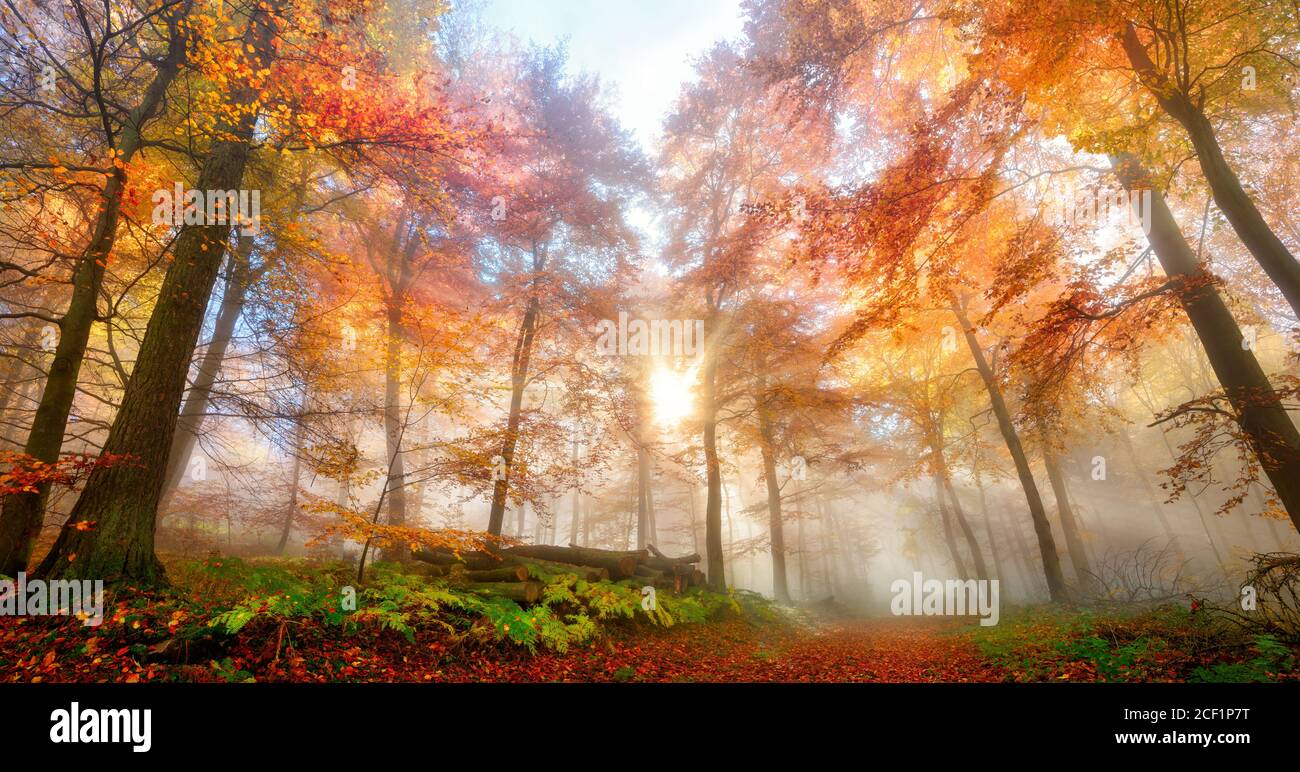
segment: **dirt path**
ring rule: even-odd
[[[795,631],[753,627],[743,622],[680,627],[660,634],[629,639],[609,640],[563,654],[540,654],[534,657],[477,655],[456,657],[435,670],[427,680],[492,681],[775,682],[954,682],[1002,680],[999,673],[982,658],[972,643],[953,633],[952,624],[934,620],[880,619],[826,625],[816,630]]]
[[[0,681],[206,681],[235,680],[319,682],[346,681],[386,682],[948,682],[1001,680],[1001,674],[981,657],[975,646],[948,621],[929,619],[889,619],[825,622],[812,627],[756,624],[740,619],[659,629],[637,627],[563,653],[544,651],[532,654],[517,646],[417,635],[415,641],[377,630],[357,635],[341,635],[336,627],[300,624],[283,634],[272,626],[262,630],[247,629],[233,647],[216,655],[196,654],[187,665],[145,660],[129,647],[98,646],[99,639],[86,639],[88,627],[59,627],[19,619],[0,626],[1,639],[14,643],[10,650],[34,652],[12,660],[0,654]]]

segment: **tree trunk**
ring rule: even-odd
[[[544,545],[522,545],[507,549],[504,553],[514,556],[538,559],[584,566],[593,566],[608,569],[612,578],[619,579],[630,577],[634,575],[638,564],[648,558],[648,553],[642,550],[624,551],[601,550],[571,545],[567,547]]]
[[[573,492],[572,513],[569,532],[569,543],[578,543],[581,499],[581,489],[576,485]],[[572,443],[571,462],[576,470],[579,451],[579,442],[576,433]]]
[[[1081,594],[1087,598],[1095,592],[1095,583],[1091,567],[1068,494],[1065,480],[1056,457],[1052,452],[1045,450],[1043,454],[1044,463],[1052,490],[1056,499],[1057,507],[1071,562],[1078,580]]]
[[[254,239],[241,239],[230,259],[227,284],[215,322],[213,336],[199,365],[198,372],[181,411],[169,458],[167,478],[164,487],[164,498],[180,484],[198,438],[211,400],[211,392],[218,376],[240,315],[251,283],[252,273],[249,263],[254,245]]]
[[[305,388],[300,410],[296,423],[294,440],[289,492],[289,498],[281,533],[275,550],[277,555],[283,554],[286,548],[298,507],[300,470],[303,450],[306,443],[306,420],[305,415],[309,406],[309,393]]]
[[[964,580],[970,577],[955,538],[948,506],[946,502],[942,483],[937,475],[934,478],[936,498],[940,512],[943,536],[956,569],[958,578]]]
[[[141,146],[143,126],[157,113],[185,57],[186,38],[177,25],[172,22],[168,50],[139,104],[122,125],[116,158],[121,160],[105,184],[102,202],[90,241],[74,272],[72,295],[69,305],[59,324],[59,338],[24,449],[26,454],[46,463],[56,463],[61,450],[68,418],[75,398],[78,377],[97,312],[97,302],[105,269],[116,239],[122,196],[127,184],[127,168]],[[36,492],[8,495],[0,503],[0,574],[13,576],[26,568],[33,544],[41,529],[49,482],[41,482]]]
[[[995,576],[1003,585],[1006,596],[1010,599],[1011,595],[1007,581],[1007,575],[1004,570],[1003,563],[997,543],[978,466],[976,465],[973,471],[980,507],[981,515],[985,525],[986,537],[988,541],[993,562]]]
[[[468,570],[461,572],[452,571],[450,575],[454,577],[463,576],[467,581],[476,582],[522,582],[528,580],[528,571],[525,565],[520,564],[511,566],[479,570]]]
[[[760,407],[759,412],[760,446],[766,482],[769,516],[770,548],[772,562],[774,597],[778,603],[789,604],[791,600],[788,585],[780,491],[773,448],[771,420],[767,410]]]
[[[971,553],[975,566],[976,578],[987,581],[990,577],[980,544],[960,502],[950,478],[945,474],[943,481],[956,520]]]
[[[1011,534],[1013,545],[1013,557],[1023,584],[1025,595],[1030,596],[1036,595],[1039,587],[1034,579],[1036,575],[1030,563],[1031,548],[1025,540],[1019,523],[1009,514],[1004,514],[1002,520],[1001,527]]]
[[[183,226],[177,240],[174,258],[163,281],[138,354],[136,364],[102,450],[106,454],[131,456],[130,462],[98,468],[91,473],[69,519],[69,525],[87,523],[86,529],[65,527],[36,573],[45,578],[128,580],[144,586],[167,581],[154,551],[154,527],[170,448],[192,356],[231,231],[230,217],[225,223]],[[197,188],[201,190],[235,190],[241,188],[257,116],[255,109],[240,114],[235,125],[222,126],[204,161]],[[254,54],[254,70],[269,67],[274,26],[266,5],[256,7],[243,41]],[[243,106],[259,103],[259,89],[250,84],[235,87],[227,101]]]
[[[5,389],[0,395],[0,419],[9,406],[16,396],[20,396],[23,390],[17,385],[27,365],[22,358],[23,352],[29,351],[36,347],[40,336],[40,327],[31,324],[22,335],[20,340],[15,343],[12,358],[5,370],[4,376],[0,376],[0,383]]]
[[[404,526],[406,521],[406,489],[405,458],[402,448],[406,427],[402,409],[401,393],[402,373],[402,302],[404,294],[399,283],[389,299],[386,316],[387,320],[385,360],[385,395],[384,412],[385,444],[388,467],[386,479],[388,524],[392,526]],[[396,546],[385,551],[385,559],[402,561],[409,551]],[[405,268],[399,268],[400,272],[405,273]]]
[[[1211,123],[1200,107],[1184,92],[1158,71],[1137,36],[1135,26],[1128,24],[1123,35],[1124,47],[1133,69],[1164,111],[1182,125],[1192,143],[1199,163],[1212,192],[1216,204],[1243,243],[1289,303],[1296,318],[1300,320],[1300,264],[1272,230],[1245,191],[1239,179],[1225,158]]]
[[[1300,531],[1300,435],[1252,351],[1242,347],[1242,333],[1209,275],[1205,273],[1183,236],[1163,197],[1150,182],[1150,176],[1135,158],[1112,158],[1112,165],[1125,189],[1129,191],[1151,189],[1151,229],[1149,241],[1166,274],[1180,283],[1179,300],[1203,345],[1211,366],[1237,415],[1239,424],[1295,527]]]
[[[526,582],[489,582],[466,584],[465,588],[477,593],[510,599],[520,604],[534,604],[540,600],[543,588],[543,583],[528,581]]]
[[[523,397],[528,378],[529,364],[540,308],[540,298],[535,287],[530,296],[520,328],[513,357],[511,374],[512,392],[506,432],[500,452],[506,471],[503,479],[495,480],[489,518],[488,533],[501,536],[509,488],[509,478],[517,445]],[[545,263],[544,252],[534,243],[532,251],[534,275],[539,274],[543,270]]]
[[[1058,602],[1067,600],[1066,587],[1049,522],[1026,456],[993,372],[976,337],[975,332],[960,302],[954,299],[951,308],[963,330],[964,336],[990,399],[1002,436],[1015,464],[1018,476],[1028,504],[1037,539],[1045,577],[1051,599]]]
[[[705,459],[707,488],[705,520],[706,534],[706,563],[709,589],[718,592],[725,592],[727,587],[722,539],[721,498],[721,478],[717,447],[716,394],[716,381],[718,352],[706,350],[701,379],[701,411],[703,419],[703,447]]]
[[[699,539],[697,519],[697,502],[695,494],[694,484],[690,483],[688,487],[688,507],[690,522],[692,545],[692,549],[695,553],[699,551]]]
[[[581,536],[580,545],[588,547],[591,545],[591,527],[592,509],[595,504],[595,500],[590,500],[582,513],[581,530]],[[581,498],[578,503],[581,504]]]
[[[643,549],[650,543],[649,526],[650,469],[649,454],[643,443],[639,444],[637,450],[637,483],[638,501],[637,512],[636,545],[637,549]]]

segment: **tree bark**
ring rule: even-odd
[[[543,583],[528,581],[526,582],[492,582],[474,583],[465,585],[466,589],[479,593],[500,597],[507,598],[521,604],[533,604],[540,600],[543,588]]]
[[[230,217],[224,223],[184,226],[179,234],[173,261],[166,273],[132,373],[102,451],[106,454],[131,456],[131,462],[96,469],[91,473],[65,527],[35,573],[44,578],[126,580],[142,585],[166,583],[165,573],[154,552],[154,531],[158,504],[166,474],[167,456],[174,434],[191,359],[231,231]],[[241,189],[258,110],[241,111],[233,125],[222,126],[205,159],[197,185],[202,191]],[[269,67],[274,27],[267,5],[256,6],[243,40],[254,57],[254,70]],[[256,105],[260,100],[259,88],[247,83],[234,87],[227,100],[234,105]],[[71,525],[86,524],[84,530]]]
[[[1045,450],[1043,454],[1044,463],[1052,490],[1055,497],[1059,516],[1067,545],[1067,550],[1079,584],[1080,592],[1086,597],[1091,595],[1095,589],[1095,583],[1091,567],[1073,510],[1069,500],[1067,486],[1056,456],[1050,451]]]
[[[983,519],[993,561],[995,575],[1002,582],[1003,590],[1009,600],[1012,596],[1007,580],[1007,576],[997,543],[978,464],[976,463],[973,472],[980,508],[980,512]],[[1021,576],[1021,582],[1026,581],[1025,577]]]
[[[107,181],[91,239],[74,272],[72,298],[59,324],[60,335],[23,452],[45,463],[56,463],[61,450],[68,418],[74,401],[79,373],[85,355],[92,326],[97,318],[97,302],[106,266],[115,243],[129,164],[141,147],[143,126],[156,115],[185,58],[186,38],[176,19],[169,20],[170,34],[169,47],[141,101],[123,123],[116,158],[121,160]],[[0,501],[0,574],[15,575],[26,568],[34,542],[40,531],[50,485],[43,481],[36,492],[13,494]]]
[[[716,380],[720,347],[716,344],[705,349],[705,359],[701,375],[701,412],[703,423],[703,448],[705,459],[707,488],[705,520],[706,534],[706,563],[709,589],[718,592],[725,592],[727,587],[722,539],[721,498],[721,477],[717,447],[717,429]],[[710,320],[716,320],[717,314],[710,312]]]
[[[401,404],[402,352],[402,317],[401,300],[398,296],[388,301],[385,361],[385,394],[384,413],[385,445],[388,468],[385,483],[388,492],[387,505],[388,525],[403,526],[406,520],[406,490],[405,459],[402,448],[406,428]],[[386,558],[400,559],[407,554],[406,550],[394,548],[387,551]]]
[[[279,539],[275,550],[277,555],[283,554],[286,548],[298,507],[300,470],[303,450],[306,443],[306,420],[305,415],[309,406],[309,392],[305,387],[298,418],[296,422],[293,449],[289,493],[285,517]]]
[[[23,352],[32,350],[36,345],[40,336],[40,328],[35,325],[30,325],[13,347],[12,358],[0,379],[4,387],[3,393],[0,393],[0,417],[2,417],[15,397],[22,393],[22,388],[16,385],[25,370],[28,366],[22,358]]]
[[[213,336],[200,363],[196,377],[182,408],[169,457],[167,478],[164,487],[164,498],[180,484],[198,438],[211,400],[211,392],[218,376],[245,301],[252,277],[252,273],[249,263],[254,244],[254,239],[241,239],[228,264],[228,280],[214,325]]]
[[[545,263],[544,252],[535,243],[532,250],[534,279],[534,286],[520,328],[513,357],[511,374],[512,392],[506,432],[500,451],[506,470],[504,478],[495,481],[489,517],[488,533],[501,536],[509,488],[509,482],[518,436],[524,390],[527,384],[530,358],[540,309],[540,298],[535,286],[536,276],[543,270]]]
[[[1239,179],[1225,158],[1212,125],[1203,111],[1184,89],[1169,81],[1156,67],[1138,38],[1134,25],[1128,24],[1123,34],[1123,44],[1131,66],[1164,111],[1183,126],[1191,142],[1216,204],[1243,243],[1289,303],[1296,318],[1300,320],[1300,264],[1270,227],[1244,189]]]
[[[584,566],[593,566],[607,569],[613,579],[627,578],[634,575],[638,564],[649,556],[645,550],[623,551],[602,550],[573,546],[566,547],[546,545],[522,545],[506,549],[504,553],[513,556],[538,559]]]
[[[770,548],[772,563],[774,597],[778,603],[788,604],[792,601],[789,592],[786,561],[780,486],[777,480],[777,472],[773,445],[771,419],[766,408],[760,407],[758,415],[759,421],[760,446],[766,482],[769,516]]]
[[[959,578],[964,580],[970,576],[956,541],[952,525],[950,512],[946,501],[942,483],[937,475],[934,478],[936,498],[941,518],[943,536],[954,564]]]
[[[1203,269],[1181,232],[1161,193],[1155,189],[1146,170],[1132,157],[1112,158],[1112,166],[1126,190],[1151,190],[1151,230],[1148,239],[1166,274],[1179,282],[1179,301],[1200,338],[1211,366],[1236,413],[1238,422],[1296,529],[1300,531],[1300,434],[1251,350],[1243,347],[1241,331],[1209,275]]]
[[[650,465],[649,454],[644,444],[639,444],[637,448],[637,482],[638,496],[636,542],[637,549],[644,549],[651,540],[649,532],[650,526]],[[645,439],[642,435],[640,443]]]
[[[573,491],[572,512],[568,539],[569,543],[578,543],[581,499],[581,488],[576,484]],[[572,442],[571,463],[576,471],[579,454],[579,441],[576,431]]]
[[[1042,500],[1017,432],[993,372],[975,335],[975,331],[959,301],[954,298],[951,308],[961,327],[987,392],[1007,448],[1012,457],[1027,502],[1037,538],[1044,574],[1052,602],[1067,601],[1067,591],[1054,540]]]
[[[990,577],[980,544],[972,527],[958,498],[950,477],[945,474],[943,481],[956,520],[971,553],[976,572],[976,578],[987,581]]]

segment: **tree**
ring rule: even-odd
[[[615,276],[625,267],[615,254],[632,250],[636,239],[623,220],[622,205],[642,191],[646,181],[645,162],[630,144],[630,136],[599,107],[599,84],[591,78],[565,74],[566,55],[561,48],[532,51],[521,65],[518,93],[513,94],[515,144],[505,152],[512,166],[503,196],[493,198],[492,209],[501,211],[493,235],[504,259],[522,252],[523,264],[510,260],[501,271],[510,301],[523,305],[510,359],[508,409],[498,452],[506,472],[494,481],[487,532],[500,536],[520,437],[525,391],[535,377],[531,362],[544,314],[566,315],[550,301],[565,299],[574,307],[582,304],[574,293],[590,280],[592,260],[603,261],[596,270],[611,268]]]
[[[98,303],[106,267],[112,258],[132,163],[146,140],[145,129],[161,110],[167,92],[185,62],[189,31],[187,23],[191,2],[165,2],[123,24],[108,4],[96,9],[75,1],[75,23],[68,19],[36,21],[17,10],[14,22],[36,39],[53,34],[59,44],[85,47],[78,61],[51,65],[61,73],[62,90],[55,94],[93,106],[89,122],[93,132],[85,170],[101,178],[103,187],[93,195],[89,237],[73,267],[72,294],[64,314],[57,320],[58,340],[24,449],[28,456],[49,464],[57,460],[63,445],[64,435],[91,329],[99,317]],[[49,485],[38,485],[35,491],[5,495],[0,510],[0,574],[14,575],[25,568],[42,521]],[[108,61],[111,50],[129,40],[146,52],[147,70],[118,73],[116,63]],[[63,163],[27,162],[17,168],[63,175],[69,173]],[[34,102],[27,107],[58,114],[57,105]],[[127,112],[116,106],[139,94],[136,105]],[[107,171],[95,167],[107,162]]]

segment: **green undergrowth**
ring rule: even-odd
[[[1215,616],[1174,604],[1154,608],[1114,609],[1062,608],[1047,606],[1020,609],[1004,615],[997,626],[971,628],[968,632],[983,654],[1002,669],[1011,681],[1096,681],[1121,682],[1174,681],[1229,682],[1263,682],[1298,679],[1297,650],[1268,635],[1249,634]]]
[[[727,617],[740,617],[760,623],[776,620],[775,611],[761,596],[741,591],[722,595],[697,588],[678,594],[659,588],[652,600],[643,596],[640,582],[588,581],[573,574],[556,572],[529,563],[530,578],[544,584],[540,603],[522,606],[509,598],[477,593],[446,579],[428,576],[420,567],[379,563],[370,567],[365,585],[356,585],[354,568],[343,563],[215,557],[200,561],[175,561],[168,569],[178,598],[203,598],[206,608],[182,635],[236,635],[249,626],[286,621],[320,623],[348,635],[364,628],[380,628],[414,642],[419,631],[430,631],[452,637],[478,636],[532,650],[564,652],[595,640],[612,627],[667,628],[684,624],[701,624]]]

